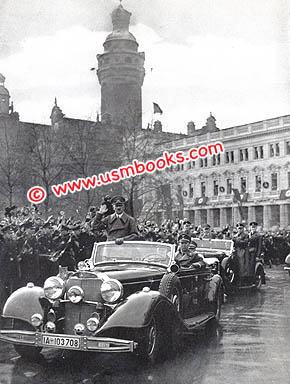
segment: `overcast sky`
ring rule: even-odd
[[[152,101],[157,102],[165,113],[161,117],[165,131],[185,132],[187,122],[192,119],[200,129],[211,111],[216,118],[218,127],[223,128],[247,123],[290,113],[289,0],[123,0],[123,7],[132,12],[131,30],[139,43],[139,50],[145,52],[145,64],[146,74],[143,87],[143,126],[146,127],[152,116]],[[96,54],[103,52],[103,45],[106,35],[112,30],[110,13],[120,3],[116,0],[0,0],[0,71],[6,78],[6,86],[23,121],[48,123],[55,95],[64,113],[69,117],[96,119],[96,111],[100,109],[100,87],[95,73],[89,69],[96,66]]]

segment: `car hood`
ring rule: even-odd
[[[102,268],[102,272],[104,272],[109,278],[116,279],[123,283],[134,281],[149,281],[157,278],[161,278],[166,271],[166,269],[161,267],[152,266],[144,267],[139,267],[127,266],[123,269],[117,269],[111,270],[113,269],[107,270]]]

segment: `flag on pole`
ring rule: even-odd
[[[232,190],[234,194],[234,199],[238,202],[240,203],[241,202],[241,198],[240,193],[238,189],[233,188]]]
[[[157,103],[153,102],[153,109],[154,113],[153,111],[154,115],[156,113],[163,114],[163,112],[159,105]]]

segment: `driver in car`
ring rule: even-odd
[[[178,247],[177,251],[175,255],[175,260],[177,264],[181,267],[192,267],[200,269],[205,267],[205,263],[202,256],[199,255],[195,250],[197,246],[196,242],[191,242],[191,238],[185,233],[181,233],[178,237]]]

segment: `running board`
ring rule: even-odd
[[[206,322],[215,317],[213,313],[208,313],[210,314],[196,316],[191,318],[185,319],[184,318],[184,322],[185,326],[189,329],[192,329],[199,326],[204,325]]]

